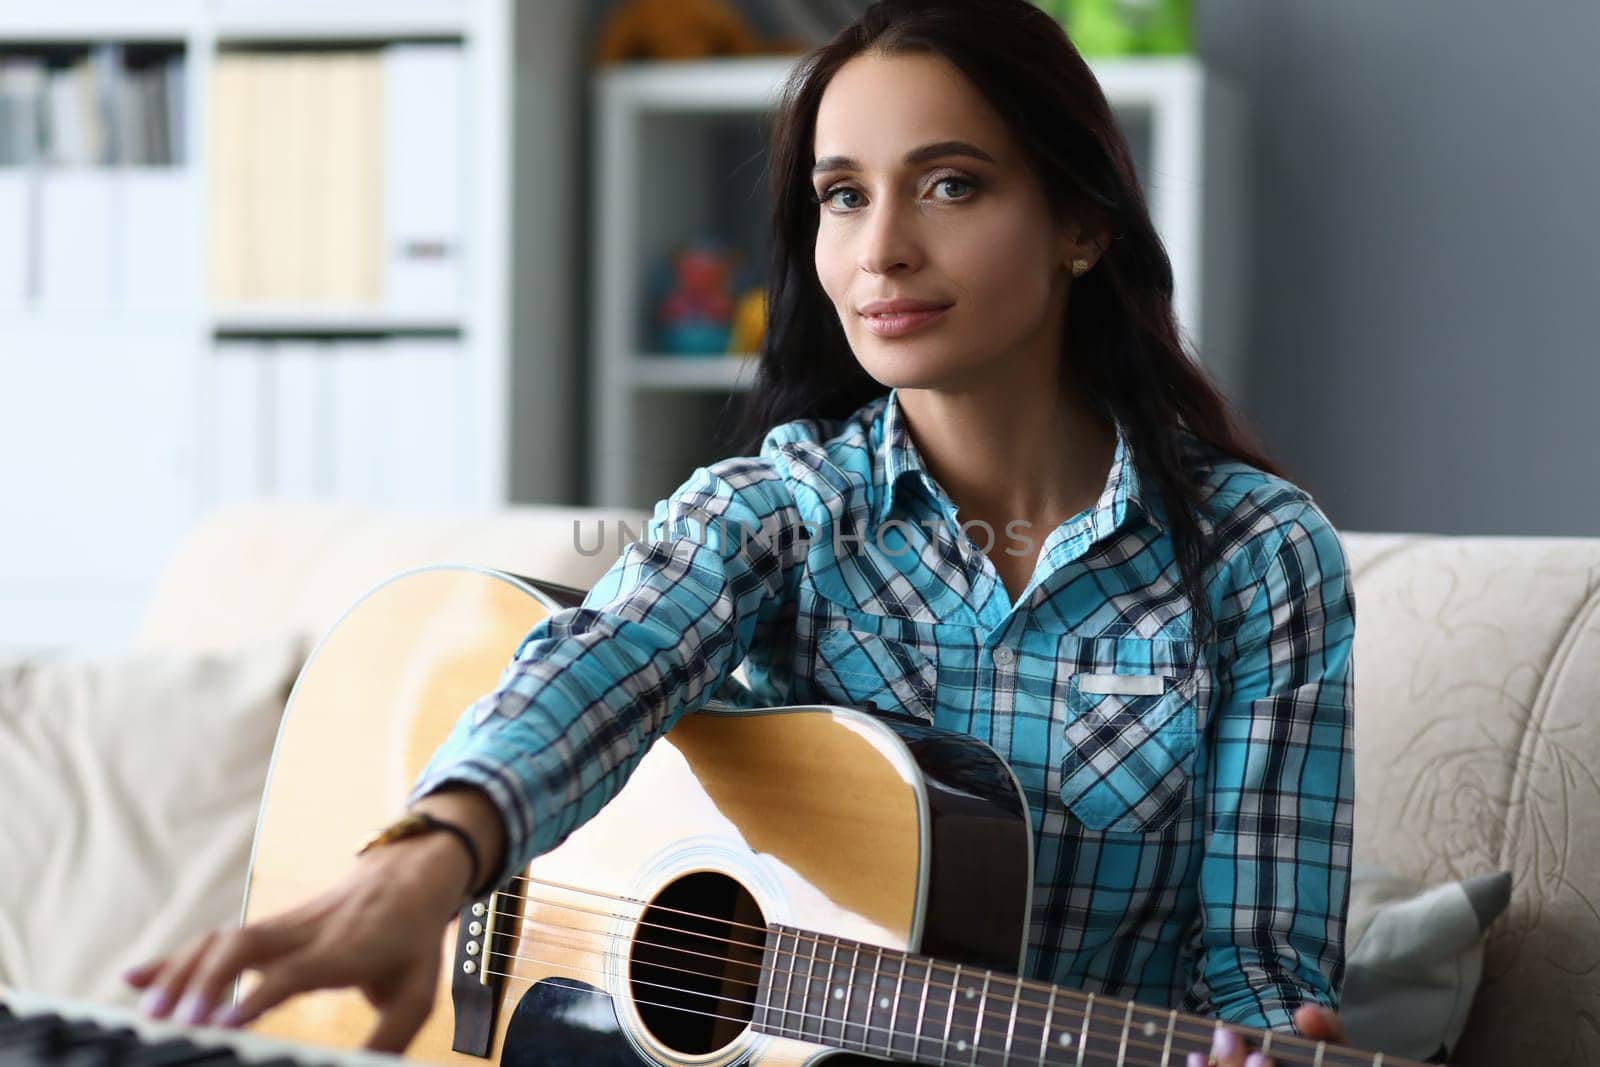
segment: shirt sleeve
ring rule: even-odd
[[[1256,1028],[1291,1029],[1294,1010],[1307,1002],[1337,1008],[1344,969],[1344,941],[1353,836],[1353,672],[1354,602],[1343,545],[1317,507],[1306,502],[1296,516],[1271,531],[1282,536],[1264,559],[1266,564],[1232,640],[1232,656],[1219,664],[1204,853],[1200,871],[1198,944],[1185,1005],[1189,1011]]]
[[[616,794],[651,744],[689,710],[702,706],[730,679],[762,627],[770,626],[793,597],[806,533],[774,456],[732,458],[698,470],[668,498],[658,503],[641,540],[630,543],[578,606],[555,612],[537,624],[522,640],[494,690],[467,707],[410,792],[410,803],[450,783],[465,783],[483,789],[498,807],[506,828],[506,854],[494,884],[501,885],[537,856],[557,846]]]

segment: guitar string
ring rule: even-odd
[[[538,879],[525,875],[515,876],[534,884],[540,884],[581,895],[634,904],[645,908],[654,907],[658,910],[738,928],[761,934],[764,941],[772,931],[765,927],[723,919],[714,918],[698,913],[660,906],[652,906],[632,898],[571,886],[556,882]],[[547,905],[613,919],[635,923],[642,927],[649,927],[697,937],[723,945],[749,946],[749,942],[642,921],[642,917],[595,910],[568,903],[545,898],[527,897],[502,891],[500,896]],[[1074,1008],[1073,1002],[1086,1002],[1085,994],[1021,978],[1022,984],[1013,996],[1019,995],[1024,987],[1039,993],[1054,993],[1058,1001],[1066,1002],[1057,1012],[1074,1019],[1081,1019],[1085,1013]],[[922,957],[928,964],[929,975],[927,983],[930,989],[944,990],[948,991],[956,988],[956,983],[939,982],[932,976],[938,971],[943,970],[954,976],[953,965],[941,964],[926,957]],[[1169,1013],[1160,1009],[1140,1005],[1135,1002],[1135,1014],[1142,1016],[1141,1022],[1153,1022],[1159,1018],[1164,1028]],[[1274,1044],[1299,1042],[1314,1048],[1317,1043],[1309,1039],[1281,1032],[1275,1032]],[[818,947],[823,946],[823,937],[806,931],[794,929],[796,945],[803,939]],[[809,958],[815,960],[815,953],[810,957],[805,957],[797,950],[784,950],[780,952],[775,949],[773,954],[788,956],[797,961]],[[874,970],[870,968],[855,965],[844,968],[847,978],[852,978],[857,974]],[[759,973],[761,964],[729,959],[725,961],[756,969]],[[551,924],[556,928],[578,930],[583,928]],[[534,923],[538,921],[523,917],[518,920],[525,924]],[[501,930],[495,932],[508,936],[515,936],[509,931]],[[1209,1035],[1211,1028],[1202,1023],[1206,1028],[1204,1032]],[[752,985],[758,984],[744,980],[745,984]],[[725,957],[706,957],[721,960]],[[1194,1023],[1187,1023],[1191,1028]],[[1193,1034],[1192,1029],[1186,1033]]]
[[[558,901],[535,898],[524,898],[514,894],[502,893],[503,896],[549,904],[558,907],[636,923],[640,925],[690,934],[723,944],[748,945],[748,943],[692,931],[679,931],[673,927],[667,927],[641,921],[641,917],[601,912]],[[1048,984],[1022,979],[1022,988],[1030,988],[1037,992],[1055,994],[1058,1000],[1066,1000],[1068,1010],[1073,1018],[1080,1018],[1087,1013],[1075,1011],[1070,1006],[1073,1001],[1086,1001],[1085,994],[1063,989],[1057,989]],[[614,901],[622,901],[645,907],[643,902],[630,898],[533,878],[524,875],[519,877],[530,882],[556,887],[581,895],[592,896]],[[937,968],[951,970],[953,965],[941,964],[924,956],[929,966],[929,988],[949,990],[955,988],[954,984],[942,983],[931,979]],[[1274,1033],[1274,1043],[1299,1043],[1315,1048],[1317,1043],[1309,1039],[1279,1031]],[[1164,1022],[1168,1019],[1168,1012],[1135,1004],[1135,1013],[1150,1017],[1143,1022],[1153,1022],[1157,1017]],[[716,919],[712,921],[760,933],[764,939],[770,933],[767,928],[727,920]],[[822,937],[796,928],[794,932],[797,944],[802,938],[818,946],[822,945]],[[701,919],[709,918],[698,913],[663,907],[659,910]],[[845,969],[848,977],[853,978],[854,974],[869,970],[856,965]],[[797,951],[786,950],[781,954],[790,956],[797,960],[805,958]],[[739,961],[729,961],[748,966],[760,966]],[[1206,1027],[1205,1033],[1210,1034],[1210,1024],[1200,1023]],[[522,923],[535,922],[526,918],[521,918]],[[509,936],[510,931],[499,931]],[[573,927],[565,927],[569,929],[582,929]]]
[[[892,1043],[898,1032],[886,1024],[867,1022],[851,1022],[822,1013],[793,1009],[770,1003],[765,1009],[770,1013],[777,1013],[789,1018],[798,1017],[802,1024],[808,1021],[818,1022],[819,1031],[831,1021],[841,1025],[841,1040],[846,1040],[846,1026],[857,1026],[862,1028],[864,1034],[879,1031]],[[641,985],[751,1009],[752,1014],[763,1006],[757,1001],[680,987],[638,978],[629,978],[628,986]],[[1008,1012],[973,1011],[956,1002],[944,1013],[964,1027],[971,1023],[975,1038],[985,1023],[1008,1017]],[[600,968],[545,960],[493,950],[485,958],[520,962],[541,966],[566,968],[606,976],[611,973]],[[1041,1026],[1040,1043],[1047,1049],[1075,1048],[1082,1039],[1084,1028],[1075,1024],[1053,1027],[1055,1033],[1068,1033],[1073,1040],[1066,1046],[1049,1040],[1050,1033]],[[1092,1035],[1110,1041],[1120,1041],[1124,1030],[1109,1015],[1102,1019],[1093,1019],[1087,1029]],[[678,1005],[668,1005],[633,998],[636,1003],[705,1015],[749,1025],[750,1019],[738,1016],[724,1016]],[[1209,1049],[1210,1029],[1200,1033],[1185,1032],[1174,1028],[1173,1041],[1194,1042]],[[1134,1035],[1142,1028],[1128,1027],[1128,1048],[1159,1050],[1165,1046],[1141,1041]],[[921,1044],[952,1044],[946,1039],[937,1039],[902,1029],[897,1036],[908,1037]],[[584,946],[554,938],[542,938],[540,944],[552,944],[592,954],[596,951],[592,946]],[[535,981],[527,976],[490,970],[489,974]],[[700,972],[690,972],[707,979],[718,980],[721,976]],[[963,1010],[972,1012],[974,1018],[967,1020],[958,1020]],[[624,954],[608,950],[602,955],[621,959]],[[803,1026],[798,1024],[793,1027],[801,1037],[805,1037]],[[659,964],[648,964],[663,969],[680,970]],[[806,981],[807,987],[815,982],[814,976]],[[803,997],[809,997],[809,991],[802,991]],[[1065,1019],[1066,1013],[1056,1013]],[[816,1040],[823,1041],[827,1039],[819,1036]],[[1030,1039],[1028,1043],[1030,1048],[1034,1042]],[[586,934],[594,931],[579,931]],[[1044,1005],[1033,1005],[1040,1009]]]
[[[1127,1012],[1128,1001],[1121,1003],[1126,1020],[1122,1027],[1107,1013],[1092,1017],[1087,1028],[1097,1031],[1097,1036],[1121,1037],[1125,1028],[1129,1036],[1130,1046],[1155,1049],[1162,1046],[1151,1045],[1137,1040],[1131,1035],[1151,1030],[1146,1036],[1153,1036],[1157,1033],[1165,1034],[1170,1027],[1174,1039],[1192,1040],[1208,1046],[1215,1024],[1205,1024],[1201,1030],[1176,1027],[1171,1010],[1157,1013],[1167,1022],[1167,1026],[1157,1027],[1149,1019],[1142,1026],[1133,1026],[1132,1012]],[[946,1012],[954,1020],[962,1011],[971,1011],[975,1017],[972,1021],[975,1031],[980,1028],[987,1019],[1010,1015],[1009,1011],[1001,1009],[991,1013],[986,1008],[970,1009],[955,1001]],[[712,998],[753,1008],[760,1007],[758,1002],[738,1000],[732,997],[716,996],[694,990],[682,990],[677,987],[639,979],[639,983],[688,993],[692,995]],[[657,962],[646,965],[665,970],[675,970],[715,981],[732,982],[748,986],[750,982],[720,975],[688,970]],[[622,935],[605,933],[584,928],[563,926],[559,924],[539,923],[560,930],[576,932],[588,936],[599,936],[611,941],[622,940]],[[1322,1063],[1328,1067],[1342,1067],[1339,1061],[1346,1055],[1335,1047],[1331,1049],[1325,1048]],[[502,951],[491,950],[490,954],[502,958],[553,966],[553,963]],[[1312,1045],[1313,1052],[1318,1043],[1280,1032],[1273,1032],[1273,1041],[1279,1043],[1292,1040]],[[1077,1022],[1090,1013],[1055,1012],[1074,1022],[1072,1026],[1058,1028],[1070,1032],[1078,1029]],[[550,938],[542,938],[541,942],[548,941],[581,951],[594,952],[593,946],[583,946]],[[1371,1063],[1371,1057],[1358,1055],[1354,1063],[1358,1065]],[[625,954],[608,950],[603,954],[621,958]],[[768,1010],[779,1010],[789,1014],[797,1014],[786,1008],[772,1009],[770,1005]],[[1029,1006],[1039,1010],[1046,1006],[1035,1002]],[[886,979],[889,975],[884,972],[873,972],[880,978]],[[827,1015],[814,1015],[809,1017],[827,1020]],[[853,966],[844,969],[859,971],[867,969]],[[869,1024],[858,1024],[874,1029],[888,1029],[885,1027],[874,1027]],[[1329,1052],[1337,1054],[1338,1059],[1328,1059]],[[808,985],[816,980],[813,974],[807,981]],[[790,978],[799,973],[796,969],[790,973]],[[510,931],[497,931],[511,937]],[[808,990],[802,990],[802,996],[809,996]],[[1016,981],[1008,975],[1008,981]],[[592,968],[579,968],[587,970],[596,970]],[[833,965],[832,970],[837,971],[837,967]],[[1184,1019],[1181,1013],[1177,1018]],[[1114,999],[1111,1004],[1118,1004]]]
[[[1028,1055],[1024,1059],[1044,1065],[1050,1064],[1049,1053],[1073,1056],[1075,1063],[1095,1061],[1120,1065],[1126,1063],[1126,1052],[1113,1052],[1081,1045],[1082,1035],[1078,1030],[1069,1030],[1074,1036],[1070,1047],[1044,1041],[1040,1054]],[[787,1019],[797,1017],[801,1020],[791,1035],[788,1025],[778,1024],[776,1036],[827,1045],[830,1040],[824,1031],[830,1017],[772,1005],[766,1008],[769,1015],[776,1014]],[[939,1064],[976,1064],[983,1050],[974,1041],[968,1050],[961,1047],[962,1038],[953,1043],[946,1038],[903,1033],[899,1036],[912,1038],[917,1056],[925,1049],[932,1051],[943,1048],[939,1055]],[[1108,1018],[1104,1023],[1086,1028],[1095,1036],[1117,1041],[1120,1048],[1167,1052],[1167,1045],[1139,1041],[1130,1027],[1126,1047],[1121,1044],[1123,1029]],[[749,1027],[754,1026],[753,1019],[629,997],[633,1004],[692,1014]],[[1211,1033],[1207,1031],[1200,1035],[1175,1035],[1171,1055],[1184,1058],[1189,1051],[1209,1054]],[[1329,1045],[1321,1062],[1324,1067],[1372,1067],[1374,1057],[1360,1056],[1354,1060],[1345,1059],[1349,1054]],[[651,985],[729,1004],[759,1009],[759,1004],[722,996],[632,980],[630,984]],[[581,971],[609,978],[609,973],[598,968],[524,957],[508,957],[541,966]],[[859,1026],[864,1033],[875,1030],[889,1032],[887,1027],[869,1023],[849,1023],[844,1020],[831,1020],[839,1023],[841,1030],[838,1041],[848,1043],[848,1026]],[[486,969],[484,973],[490,976],[535,984],[543,979],[511,972],[500,972]],[[1286,1067],[1313,1061],[1287,1058],[1278,1049],[1273,1048],[1274,1061]],[[815,1020],[819,1025],[819,1035],[806,1034],[803,1023]],[[1199,1046],[1177,1047],[1180,1036],[1187,1040],[1199,1040]],[[895,1034],[889,1033],[890,1053],[913,1054],[908,1051],[892,1049]],[[599,994],[614,1000],[612,993],[596,989]],[[959,1060],[950,1056],[952,1048],[962,1056]],[[508,958],[504,953],[493,953],[500,958]],[[566,946],[585,951],[581,946]],[[1390,1061],[1404,1065],[1407,1061]],[[766,1024],[763,1029],[775,1029]]]
[[[1146,1037],[1158,1033],[1165,1034],[1170,1027],[1174,1039],[1192,1040],[1208,1047],[1215,1024],[1203,1024],[1199,1030],[1188,1024],[1191,1018],[1179,1014],[1176,1019],[1186,1025],[1180,1026],[1173,1022],[1171,1010],[1143,1009],[1135,1003],[1135,1009],[1160,1018],[1163,1024]],[[1072,1025],[1057,1027],[1058,1031],[1076,1032],[1080,1024],[1087,1016],[1089,1027],[1111,1035],[1121,1036],[1124,1028],[1110,1014],[1103,1012],[1097,1016],[1091,1015],[1091,1011],[1077,1012],[1066,1006],[1058,1006],[1053,1014]],[[992,1011],[985,1006],[971,1008],[955,1000],[945,1011],[954,1020],[964,1013],[972,1014],[971,1022],[976,1031],[988,1020],[1009,1016],[1009,1010],[998,1008]],[[600,937],[612,942],[626,939],[623,935],[554,923],[524,919],[523,925],[534,925],[594,937]],[[675,971],[714,981],[734,983],[759,988],[759,984],[718,974],[692,970],[659,963],[650,963],[645,966]],[[1121,1006],[1126,1017],[1131,1046],[1155,1049],[1162,1046],[1146,1044],[1131,1037],[1135,1033],[1144,1033],[1147,1027],[1155,1027],[1154,1019],[1146,1019],[1142,1025],[1134,1025],[1133,1014],[1126,1011],[1128,1002],[1113,1000],[1109,1003]],[[639,979],[638,983],[756,1008],[760,1002],[739,1000],[733,997],[720,996]],[[888,979],[889,973],[853,964],[841,968],[835,964],[830,965],[830,982],[837,987],[838,972],[843,970],[849,980],[856,974],[867,972],[879,979]],[[557,966],[553,963],[492,948],[486,954],[486,958],[496,957],[541,965]],[[1292,1041],[1308,1044],[1314,1050],[1318,1043],[1281,1032],[1273,1032],[1273,1044]],[[549,942],[584,952],[596,952],[594,946],[585,946],[544,936],[539,943]],[[602,955],[623,959],[627,954],[609,948],[602,951]],[[689,953],[727,962],[748,965],[743,961],[729,960],[700,953]],[[958,987],[930,981],[929,987],[950,990]],[[1325,1054],[1323,1062],[1328,1067],[1340,1067],[1337,1061],[1329,1060]],[[498,930],[494,934],[510,937],[516,936],[512,931]],[[1032,983],[1020,979],[1021,983],[1014,996]],[[1045,1010],[1046,1004],[1030,1003],[1030,1009]],[[829,1017],[824,1014],[800,1015],[825,1020]],[[817,976],[810,974],[806,980],[807,986],[815,982]],[[798,967],[788,971],[790,979],[799,974]],[[1370,1063],[1370,1058],[1359,1058],[1356,1063],[1361,1064]],[[1020,981],[1012,976],[1005,976],[1008,982],[1014,983]],[[992,975],[993,971],[981,972],[974,970],[974,977],[981,973]],[[785,1008],[773,1009],[768,1010],[781,1010],[788,1014],[796,1014]],[[860,1024],[875,1029],[887,1029],[887,1027],[873,1027],[869,1024]],[[810,997],[809,990],[802,990],[802,996]],[[687,952],[688,950],[669,948],[673,952]],[[784,953],[798,959],[802,958],[795,953]],[[579,968],[593,971],[595,968]]]
[[[863,1033],[860,1043],[867,1046],[866,1033],[880,1030],[892,1043],[897,1035],[886,1026],[869,1022],[853,1023],[821,1014],[804,1012],[770,1004],[766,1009],[769,1016],[776,1014],[787,1020],[798,1017],[800,1023],[791,1025],[781,1023],[775,1027],[765,1024],[763,1030],[777,1029],[776,1035],[826,1045],[830,1040],[824,1032],[829,1021],[837,1022],[840,1027],[839,1042],[849,1044],[849,1027],[860,1027]],[[967,1047],[964,1039],[951,1040],[902,1032],[898,1036],[912,1039],[919,1053],[925,1046],[931,1051],[942,1046],[944,1050],[939,1056],[940,1064],[976,1063],[981,1051],[975,1040]],[[698,1015],[749,1027],[753,1025],[753,1017],[735,1016],[678,1005],[642,1000],[636,997],[629,998],[635,1004]],[[631,979],[629,985],[646,985],[731,1005],[751,1008],[753,1012],[761,1007],[758,1003],[716,994],[684,989],[659,983]],[[558,967],[608,977],[610,973],[598,968],[529,958],[520,956],[510,957],[503,953],[494,953],[493,957],[508,958],[541,966]],[[1085,1058],[1125,1064],[1125,1055],[1095,1048],[1085,1050]],[[1076,1055],[1077,1043],[1082,1039],[1077,1030],[1072,1030],[1073,1044],[1067,1047],[1043,1040],[1042,1047],[1046,1052],[1055,1051]],[[536,982],[542,980],[519,974],[487,970],[488,975],[520,981]],[[1127,1047],[1140,1049],[1161,1050],[1166,1046],[1149,1044],[1133,1039],[1131,1030]],[[1102,1027],[1094,1035],[1120,1041],[1121,1028],[1109,1029]],[[803,1024],[809,1021],[818,1022],[818,1035],[806,1035]],[[1049,1062],[1048,1055],[1028,1056],[1042,1065]],[[1209,1032],[1203,1036],[1202,1044],[1209,1050]],[[950,1057],[952,1049],[963,1057],[959,1061]],[[580,951],[587,951],[582,946],[565,945]],[[1174,1055],[1185,1055],[1181,1049],[1173,1048]],[[610,999],[614,999],[611,994],[601,990],[596,990]],[[1345,1065],[1329,1064],[1329,1067],[1345,1067]],[[1191,1047],[1190,1051],[1199,1051]]]

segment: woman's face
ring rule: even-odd
[[[904,388],[962,388],[1038,361],[1037,368],[1053,368],[1059,357],[1071,258],[1084,253],[1054,223],[1042,188],[1001,118],[958,69],[941,57],[923,54],[888,57],[863,54],[841,66],[823,93],[815,123],[813,191],[822,201],[814,256],[820,283],[833,303],[858,362],[881,384]],[[907,316],[873,316],[872,303],[896,300],[922,301],[941,309]]]

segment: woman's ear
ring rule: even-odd
[[[1110,242],[1109,228],[1103,227],[1090,228],[1075,220],[1062,227],[1059,244],[1059,263],[1070,271],[1075,260],[1084,259],[1092,270],[1103,255]]]

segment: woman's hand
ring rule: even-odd
[[[237,929],[211,932],[182,952],[143,965],[123,975],[129,984],[147,991],[140,1007],[149,1017],[223,1026],[242,1026],[294,994],[318,988],[357,986],[380,1015],[366,1045],[370,1049],[400,1053],[415,1035],[431,1010],[440,963],[442,933],[465,898],[463,887],[468,878],[464,851],[446,835],[434,834],[379,849],[359,858],[350,874],[337,886],[297,907]],[[246,969],[258,972],[261,980],[232,1007],[222,1005],[232,984]]]
[[[1272,1067],[1274,1061],[1258,1052],[1247,1052],[1244,1040],[1238,1032],[1219,1025],[1216,1030],[1210,1062],[1218,1067]],[[1303,1005],[1294,1014],[1294,1024],[1302,1037],[1315,1041],[1327,1041],[1332,1044],[1343,1044],[1346,1039],[1342,1021],[1336,1012],[1314,1005]],[[1208,1067],[1207,1058],[1198,1053],[1190,1053],[1185,1067]]]

